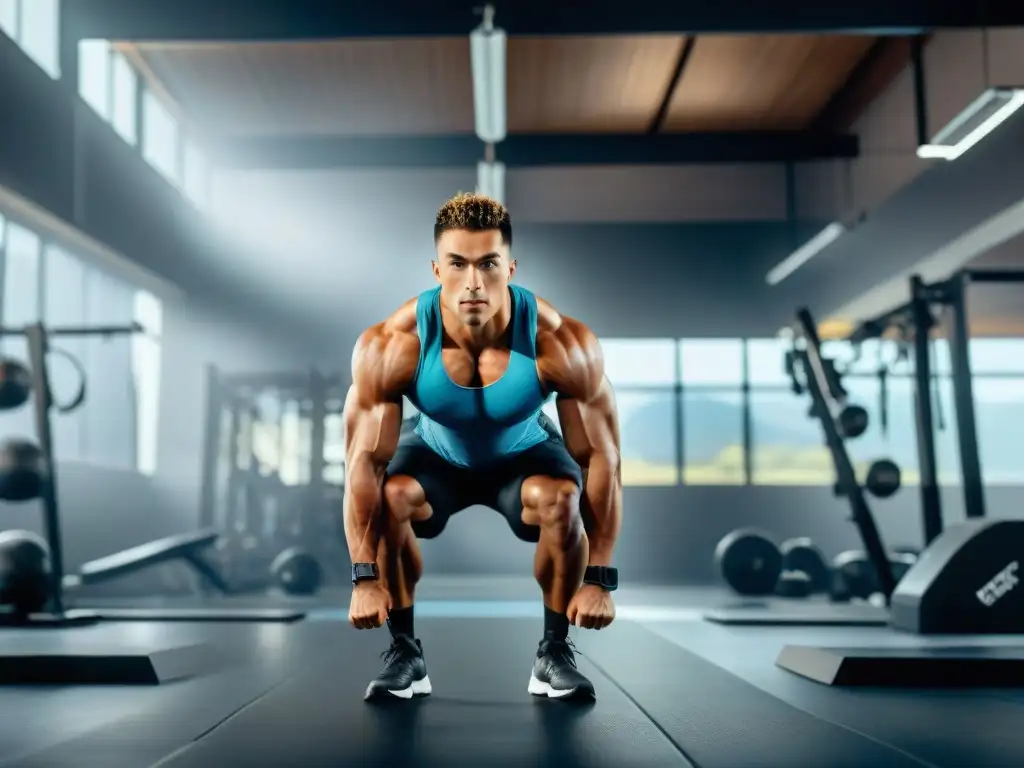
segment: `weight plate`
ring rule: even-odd
[[[752,529],[739,529],[725,536],[716,547],[715,560],[723,579],[737,594],[745,596],[765,596],[773,594],[782,569],[782,556],[776,544],[765,533]]]

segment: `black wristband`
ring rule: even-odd
[[[586,584],[591,584],[599,586],[610,592],[615,591],[618,586],[618,573],[616,568],[608,566],[598,566],[590,565],[586,567],[583,581]]]
[[[351,569],[351,580],[353,585],[360,581],[374,580],[375,581],[379,579],[379,573],[376,563],[353,563]]]

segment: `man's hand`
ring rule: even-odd
[[[567,616],[571,624],[581,628],[598,630],[608,626],[613,622],[616,613],[614,603],[610,592],[595,584],[583,584],[570,602],[567,611]]]
[[[349,620],[356,629],[371,629],[381,627],[386,621],[392,602],[388,593],[377,581],[364,581],[353,586],[350,608]]]

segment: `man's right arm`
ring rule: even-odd
[[[344,508],[344,527],[352,563],[376,563],[382,505],[382,487],[387,466],[397,449],[402,417],[402,393],[412,380],[418,360],[418,338],[387,323],[370,328],[362,334],[354,350],[352,362],[352,384],[347,395],[344,410],[346,457]]]

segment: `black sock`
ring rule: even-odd
[[[414,627],[414,611],[413,606],[405,608],[391,609],[388,616],[388,626],[392,636],[404,635],[415,640]]]
[[[568,634],[570,624],[566,613],[558,613],[545,606],[544,611],[544,625],[545,635],[549,634],[558,639],[564,639]]]

